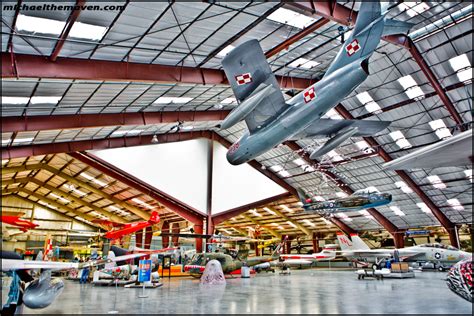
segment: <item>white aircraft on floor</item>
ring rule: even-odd
[[[300,265],[310,265],[314,262],[323,261],[327,261],[335,259],[337,246],[336,244],[329,244],[325,245],[322,251],[318,253],[308,254],[280,254],[280,259],[284,259],[283,264],[302,266]]]
[[[356,234],[351,234],[352,241],[342,233],[337,234],[338,241],[341,247],[341,255],[356,262],[372,262],[376,264],[380,263],[383,259],[398,256],[402,261],[409,262],[430,262],[434,263],[436,268],[440,270],[444,270],[456,263],[467,258],[472,258],[472,254],[458,249],[454,247],[436,243],[424,244],[397,249],[372,249]]]

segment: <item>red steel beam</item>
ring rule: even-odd
[[[150,185],[99,158],[91,154],[82,152],[83,153],[76,152],[68,154],[73,158],[119,181],[140,192],[149,196],[157,201],[164,206],[190,222],[197,224],[202,223],[202,219],[205,215],[197,210]]]
[[[73,9],[72,13],[71,13],[61,34],[51,54],[49,59],[54,62],[57,58],[69,34],[72,27],[78,18],[81,12],[80,8],[86,3],[85,2],[87,1],[83,0],[77,0],[76,3],[76,8],[79,8],[78,10]]]
[[[401,170],[394,171],[403,179],[412,190],[416,192],[421,199],[432,211],[435,216],[444,228],[445,228],[449,235],[451,244],[456,247],[459,247],[456,235],[456,228],[455,224],[450,221],[447,217],[433,202],[421,189],[405,171]],[[378,153],[380,157],[384,159],[384,161],[388,162],[392,160],[390,156],[378,143],[373,137],[362,137],[369,145],[369,146],[378,148]],[[353,119],[352,114],[340,104],[336,108],[336,110],[343,118],[348,119]]]
[[[321,19],[315,22],[302,30],[268,51],[265,54],[266,58],[269,58],[277,54],[281,51],[288,48],[289,46],[305,37],[326,24],[331,21],[330,20],[325,18],[321,18]]]
[[[155,112],[123,113],[85,114],[61,115],[23,116],[5,117],[1,117],[2,133],[9,132],[32,131],[57,130],[114,126],[125,126],[148,125],[177,122],[182,121],[221,121],[231,112],[227,110],[220,110],[218,111],[177,111]]]
[[[44,78],[90,80],[118,81],[137,82],[162,82],[166,83],[173,82],[216,85],[218,84],[229,85],[223,70],[215,69],[172,66],[167,65],[132,63],[128,62],[107,61],[72,58],[65,58],[59,57],[54,63],[42,56],[18,54],[15,54],[16,66],[19,78]],[[281,88],[285,88],[304,89],[313,83],[310,79],[276,76]],[[2,52],[1,57],[2,65],[2,78],[16,78],[17,76],[10,60],[10,54]]]
[[[288,192],[281,194],[265,199],[237,207],[232,209],[212,216],[214,225],[218,225],[223,222],[231,218],[239,215],[246,212],[250,209],[260,207],[268,204],[274,202],[290,197],[292,194]]]
[[[392,35],[383,37],[384,40],[390,43],[401,46],[408,49],[414,59],[433,87],[454,120],[460,127],[462,131],[466,130],[461,117],[445,91],[417,48],[411,39],[411,38],[403,34],[401,35]],[[353,11],[346,7],[333,1],[308,1],[287,3],[287,5],[291,6],[297,9],[321,16],[337,23],[345,25],[353,25],[357,18],[357,12]]]

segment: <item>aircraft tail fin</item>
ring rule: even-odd
[[[307,203],[311,202],[311,197],[307,194],[300,188],[297,189],[297,193],[300,200],[303,204],[307,204]]]
[[[351,237],[354,248],[358,250],[369,250],[370,248],[360,237],[358,234],[351,234]]]
[[[361,66],[368,74],[368,64],[362,63],[362,60],[366,62],[378,45],[383,31],[383,16],[382,7],[380,1],[362,1],[358,13],[356,22],[351,34],[344,43],[333,62],[328,69],[325,75],[326,76],[343,67],[356,61],[361,62]]]
[[[160,218],[158,212],[155,211],[151,213],[151,216],[149,220],[147,221],[152,224],[156,224],[160,222]]]
[[[345,234],[341,232],[337,232],[337,237],[341,250],[352,250],[354,249],[353,244]]]
[[[248,114],[244,117],[250,132],[264,126],[274,118],[281,114],[287,107],[286,103],[275,76],[272,71],[268,63],[258,40],[254,39],[242,44],[232,50],[222,61],[222,65],[229,82],[236,98],[240,103],[249,97],[259,87],[273,86],[274,91],[260,101],[258,105]]]

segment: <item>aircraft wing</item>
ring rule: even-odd
[[[2,259],[2,271],[18,270],[27,269],[49,269],[60,270],[75,269],[79,268],[79,263],[67,262],[42,261],[19,260],[14,259]]]
[[[340,131],[347,128],[357,127],[358,131],[352,137],[363,136],[372,136],[376,134],[384,129],[389,126],[391,122],[387,121],[361,120],[342,120],[324,119],[320,119],[314,122],[301,133],[294,136],[292,140],[296,140],[304,138],[327,137],[331,135],[335,135]]]
[[[263,84],[266,86],[273,86],[275,91],[259,102],[256,106],[245,118],[246,123],[250,132],[251,133],[261,127],[263,127],[282,113],[288,106],[286,103],[275,76],[272,71],[260,46],[258,40],[251,40],[233,49],[222,61],[222,65],[235,96],[238,101],[241,102],[251,95],[257,88]]]
[[[342,256],[346,256],[367,257],[386,257],[393,256],[396,249],[371,249],[367,250],[354,250],[342,251],[340,252]],[[420,254],[422,252],[416,251],[407,251],[402,249],[398,249],[400,258],[401,257],[405,257],[406,258],[415,256]]]

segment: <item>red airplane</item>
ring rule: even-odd
[[[2,215],[1,218],[1,222],[4,223],[19,227],[21,231],[26,232],[30,229],[34,229],[40,225],[35,224],[32,222],[25,220],[19,218],[25,214],[23,213],[20,214],[14,215]]]
[[[108,239],[119,239],[124,236],[127,235],[131,234],[142,229],[158,223],[159,223],[160,220],[158,212],[154,211],[156,212],[152,212],[150,219],[148,221],[138,222],[127,224],[123,224],[120,229],[108,231],[104,236],[104,237]]]

